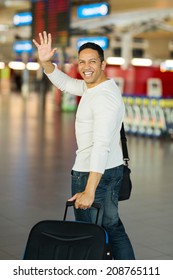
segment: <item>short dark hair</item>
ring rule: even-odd
[[[85,44],[81,45],[78,51],[78,53],[79,55],[81,51],[85,49],[89,49],[87,48],[95,50],[98,52],[101,62],[104,61],[104,52],[102,48],[97,44],[92,42],[86,42],[88,43],[83,43]]]

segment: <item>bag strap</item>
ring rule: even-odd
[[[123,159],[126,165],[128,166],[128,162],[130,159],[128,154],[127,141],[126,135],[125,134],[124,125],[122,122],[121,132],[120,130],[121,139],[122,149],[123,155]]]

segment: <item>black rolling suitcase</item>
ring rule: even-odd
[[[28,239],[25,250],[23,259],[26,260],[95,260],[110,259],[110,252],[107,252],[106,233],[104,229],[97,224],[99,212],[99,204],[94,203],[93,207],[97,208],[96,224],[72,221],[67,221],[66,216],[68,207],[75,204],[67,201],[64,215],[64,219],[62,221],[56,220],[47,220],[38,222],[31,230]]]

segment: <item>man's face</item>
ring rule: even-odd
[[[105,69],[105,61],[101,62],[100,58],[97,51],[92,49],[87,48],[87,49],[82,50],[79,55],[78,64],[79,73],[86,83],[88,87],[89,88],[93,87],[97,85],[105,79],[103,70]]]

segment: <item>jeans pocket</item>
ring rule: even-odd
[[[72,177],[71,179],[72,183],[72,195],[77,194],[75,193],[83,192],[85,189],[87,183],[88,177],[88,172],[79,172],[73,171],[72,173],[71,171]]]

